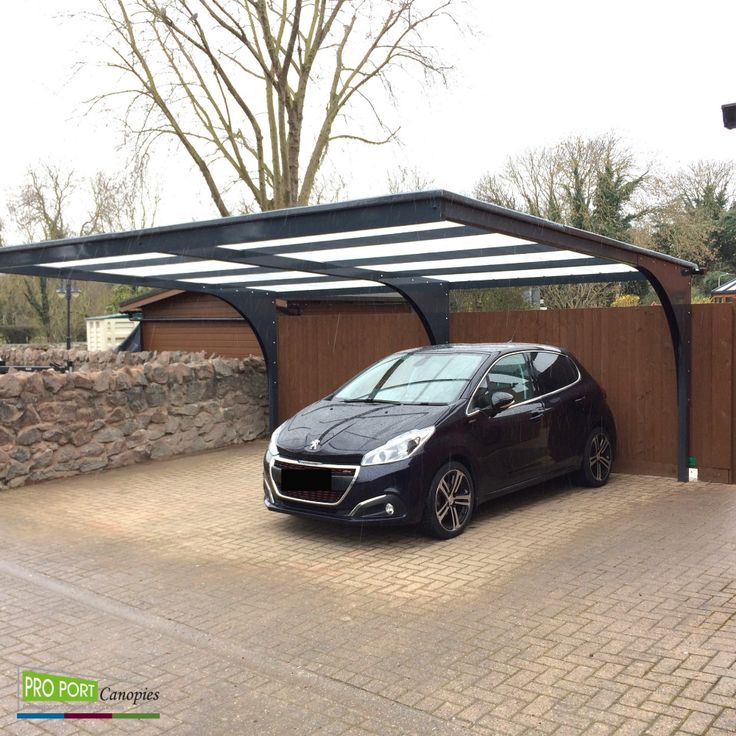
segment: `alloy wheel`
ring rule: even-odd
[[[591,442],[589,457],[589,465],[591,474],[596,481],[601,482],[606,480],[610,472],[612,460],[612,450],[610,441],[607,435],[601,432],[594,435]]]
[[[470,482],[465,472],[457,468],[452,468],[443,475],[438,484],[435,496],[435,514],[438,522],[447,532],[454,532],[464,526],[471,512],[471,506],[472,498]]]

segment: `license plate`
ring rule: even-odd
[[[281,473],[281,483],[282,491],[286,493],[298,491],[332,491],[332,475],[330,470],[313,468],[303,469],[282,468]]]

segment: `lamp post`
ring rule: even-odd
[[[72,297],[76,297],[80,294],[80,290],[71,279],[67,279],[65,282],[61,282],[59,286],[56,290],[57,295],[66,299],[66,349],[71,350],[71,303]]]

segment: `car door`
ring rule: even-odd
[[[489,495],[539,475],[546,452],[546,440],[543,434],[544,407],[542,402],[536,398],[530,365],[525,353],[519,352],[500,357],[491,367],[479,385],[469,406],[469,428],[474,435],[479,454],[478,465],[483,496]],[[488,401],[499,390],[513,395],[514,403],[506,409],[495,411],[490,407],[478,410],[479,398],[484,394]]]
[[[576,466],[579,462],[579,455],[587,430],[590,397],[586,395],[586,385],[581,379],[581,373],[572,359],[562,353],[554,351],[535,351],[530,353],[530,359],[536,390],[543,402],[544,415],[543,420],[543,432],[546,438],[546,451],[543,465],[546,472],[562,471]]]

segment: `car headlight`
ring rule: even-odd
[[[273,456],[278,455],[277,440],[279,435],[285,425],[285,423],[276,428],[276,429],[272,434],[270,440],[268,448],[268,452]]]
[[[431,437],[435,430],[434,425],[422,429],[406,432],[392,439],[383,445],[365,454],[360,465],[364,466],[389,463],[405,459],[413,454]]]

